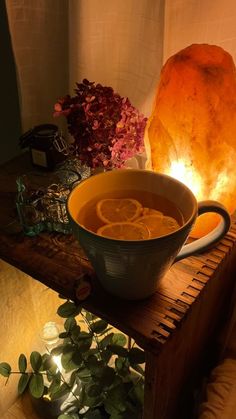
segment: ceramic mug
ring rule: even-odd
[[[173,263],[185,257],[205,250],[223,237],[230,228],[230,216],[226,209],[219,203],[214,201],[203,201],[198,203],[191,190],[178,180],[166,175],[146,170],[135,170],[121,169],[106,172],[92,176],[76,186],[69,195],[67,202],[67,210],[73,233],[77,239],[91,263],[103,287],[110,293],[123,299],[136,300],[143,299],[155,293],[159,282]],[[101,199],[101,196],[108,196],[115,192],[122,196],[122,192],[131,190],[151,193],[166,198],[176,206],[182,215],[183,223],[179,229],[169,234],[160,237],[143,240],[129,241],[113,239],[100,236],[84,227],[80,220],[80,211],[83,206],[92,200]],[[221,222],[212,232],[190,244],[184,245],[198,215],[206,212],[215,212],[221,215]]]

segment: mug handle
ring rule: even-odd
[[[198,203],[198,216],[207,212],[213,212],[219,214],[222,218],[221,222],[209,233],[205,236],[189,244],[184,245],[176,257],[175,262],[194,254],[202,252],[206,250],[211,246],[220,240],[228,231],[230,227],[231,223],[231,219],[229,214],[225,207],[221,204],[216,201],[205,200],[207,201],[202,201]]]

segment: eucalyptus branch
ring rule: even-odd
[[[99,351],[99,355],[101,361],[102,359],[102,353],[100,348],[99,341],[96,335],[91,328],[90,322],[87,319],[85,315],[82,312],[80,313],[90,332],[90,334],[91,332],[96,343],[98,351]]]
[[[60,371],[60,375],[62,382],[63,380],[64,385],[65,383],[67,387],[71,393],[79,403],[80,401],[80,400],[77,396],[73,391],[73,387],[68,384],[61,372]]]

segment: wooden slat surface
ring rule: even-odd
[[[221,242],[208,252],[199,256],[190,257],[175,264],[161,282],[158,290],[154,296],[144,301],[138,302],[132,302],[122,301],[105,293],[93,275],[93,290],[91,296],[83,303],[85,308],[106,319],[111,323],[135,339],[143,348],[156,353],[160,351],[162,346],[183,320],[192,304],[197,300],[208,282],[213,279],[216,272],[223,271],[230,258],[231,250],[235,247],[236,237],[236,222],[233,217],[231,230]],[[0,256],[6,261],[58,292],[62,293],[69,298],[76,299],[75,294],[77,283],[81,274],[86,272],[93,273],[77,242],[72,236],[54,233],[42,233],[38,236],[33,238],[25,237],[19,230],[19,226],[14,222],[15,218],[14,207],[16,174],[25,172],[29,169],[26,155],[0,168],[0,194],[1,202],[0,213],[1,217]]]

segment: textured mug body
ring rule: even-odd
[[[178,253],[185,242],[196,218],[198,208],[196,199],[190,190],[180,182],[168,176],[145,170],[132,170],[122,169],[103,173],[91,177],[74,188],[67,201],[67,209],[73,233],[76,237],[91,263],[102,286],[110,293],[124,299],[137,300],[143,299],[151,295],[156,291],[159,282],[173,263]],[[122,196],[123,190],[145,191],[165,197],[175,205],[181,213],[184,221],[182,226],[177,230],[167,235],[161,237],[136,241],[116,240],[100,236],[81,225],[78,220],[78,215],[82,207],[95,198],[99,198],[102,194],[120,191]]]

